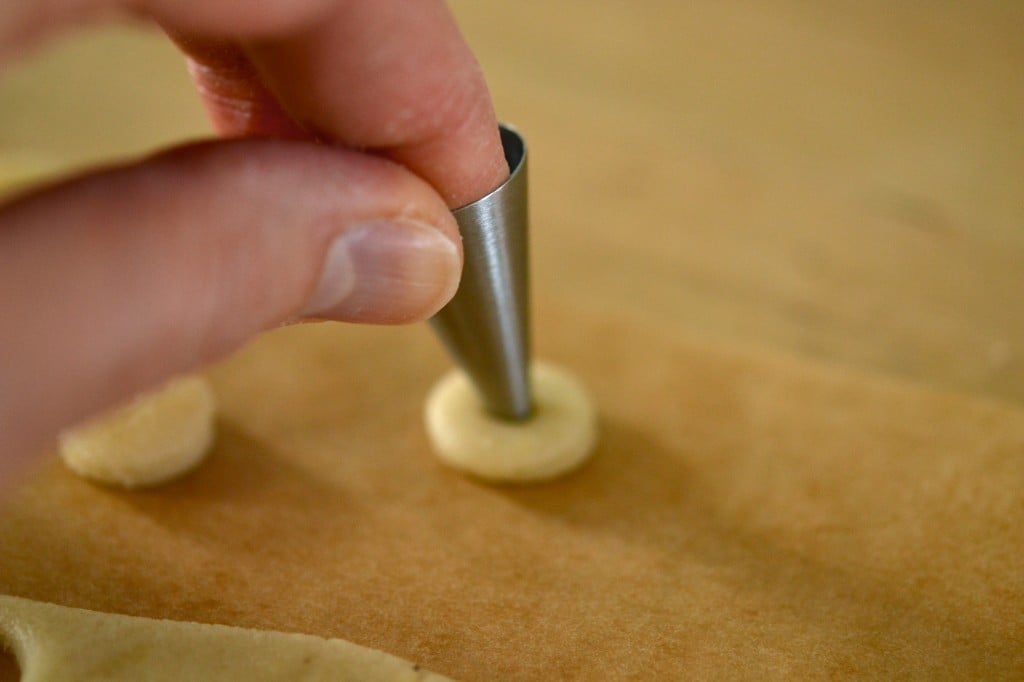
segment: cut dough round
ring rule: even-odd
[[[214,433],[215,399],[212,389],[206,379],[198,375],[176,379],[158,391],[141,395],[130,403],[64,434],[59,438],[59,449],[64,462],[78,474],[98,482],[130,488],[157,485],[184,474],[198,464],[210,448]]]
[[[427,400],[425,414],[427,431],[436,454],[442,461],[456,469],[493,482],[534,482],[555,478],[580,466],[593,450],[596,437],[596,412],[584,388],[567,371],[539,362],[531,369],[535,404],[533,417],[523,422],[505,421],[488,413],[467,376],[459,370],[451,372],[437,383]]]

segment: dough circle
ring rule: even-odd
[[[492,482],[534,482],[552,479],[578,468],[592,452],[596,438],[596,412],[588,395],[579,382],[566,371],[548,364],[538,363],[531,368],[535,405],[534,414],[528,421],[519,423],[502,420],[488,413],[467,376],[458,370],[449,373],[436,384],[428,397],[425,410],[426,429],[436,455],[451,467]]]
[[[138,397],[130,403],[61,435],[59,439],[59,451],[66,465],[82,476],[98,482],[129,488],[157,485],[186,473],[201,461],[211,446],[214,434],[215,400],[212,388],[202,376],[189,376],[174,380],[161,389]]]

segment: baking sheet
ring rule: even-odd
[[[1010,406],[754,351],[726,349],[639,321],[550,305],[539,312],[540,355],[569,367],[592,389],[601,411],[601,441],[594,460],[573,478],[537,487],[490,487],[453,474],[432,459],[420,420],[423,397],[448,364],[425,327],[367,329],[332,324],[305,325],[268,334],[211,372],[222,407],[217,445],[207,464],[185,479],[153,492],[114,492],[77,479],[54,459],[0,511],[0,593],[113,612],[320,634],[376,647],[461,679],[653,678],[879,676],[1009,678],[1024,675],[1024,414]]]

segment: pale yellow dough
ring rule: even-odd
[[[196,466],[204,457],[213,442],[216,405],[213,391],[206,379],[200,376],[178,378],[156,392],[142,395],[130,403],[61,435],[59,445],[61,457],[70,468],[82,476],[102,483],[130,488],[157,485],[182,475]]]
[[[24,150],[18,150],[2,149],[0,153],[0,200],[6,195],[29,187],[35,183],[54,176],[63,166],[57,160],[39,152]]]
[[[436,454],[447,465],[477,477],[494,482],[535,482],[554,478],[578,468],[594,449],[597,429],[595,409],[585,389],[566,371],[550,365],[537,363],[532,369],[535,409],[532,418],[522,423],[506,421],[491,415],[486,411],[467,376],[457,369],[441,379],[428,397],[425,412],[426,429]]]
[[[177,682],[185,680],[199,682],[290,682],[294,680],[344,682],[442,682],[449,679],[394,656],[339,639],[326,639],[314,636],[108,614],[0,595],[0,643],[12,650],[20,665],[23,682]]]

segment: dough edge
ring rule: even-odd
[[[89,680],[168,682],[173,680],[279,682],[294,680],[364,680],[368,682],[442,682],[450,679],[426,670],[404,659],[341,639],[327,639],[312,635],[103,613],[0,594],[0,648],[10,648],[21,666],[22,682],[64,682]]]

